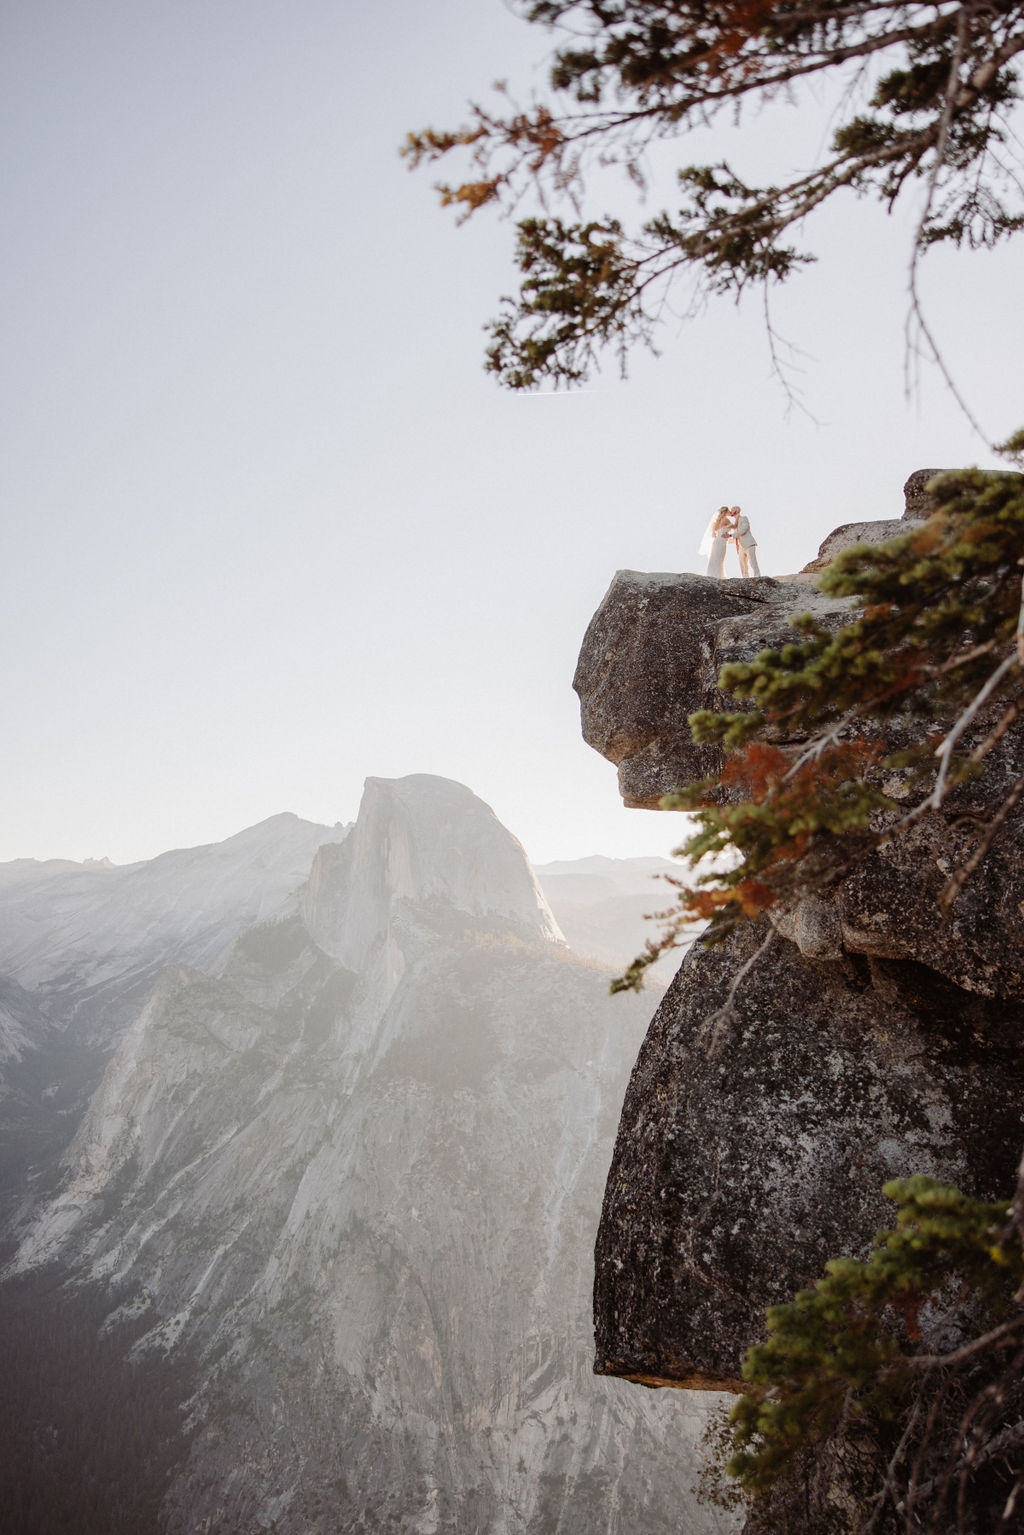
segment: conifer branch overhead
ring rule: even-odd
[[[784,280],[814,255],[791,244],[791,232],[817,208],[844,189],[872,197],[889,207],[915,182],[924,192],[913,252],[912,296],[920,332],[935,351],[916,299],[916,257],[936,243],[992,245],[1024,228],[1024,196],[1013,163],[1008,118],[1019,98],[1015,60],[1024,49],[1024,3],[1018,0],[937,0],[924,4],[893,0],[782,5],[763,0],[518,0],[522,15],[564,39],[551,55],[549,99],[518,107],[503,88],[505,111],[472,106],[468,125],[452,132],[410,132],[403,151],[412,167],[460,154],[469,159],[466,179],[439,186],[442,201],[468,217],[485,205],[515,211],[526,194],[536,193],[546,214],[520,219],[517,258],[522,284],[492,324],[486,364],[508,388],[581,383],[608,347],[624,362],[633,345],[650,345],[667,297],[687,275],[698,292],[729,293]],[[589,174],[597,167],[615,163],[640,184],[645,182],[645,157],[653,142],[678,139],[726,108],[733,111],[781,99],[817,76],[845,82],[853,105],[820,163],[800,176],[781,174],[776,185],[752,186],[727,164],[685,165],[678,172],[680,202],[629,230],[610,217],[581,217]],[[602,250],[597,260],[588,249],[600,229]]]

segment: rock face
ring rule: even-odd
[[[660,797],[686,781],[716,773],[722,759],[718,748],[693,745],[686,718],[697,709],[726,706],[716,681],[722,665],[793,638],[789,620],[794,613],[813,611],[824,621],[841,621],[848,604],[827,599],[809,585],[763,577],[721,580],[688,574],[652,574],[620,570],[588,628],[573,683],[581,704],[582,733],[588,744],[618,766],[620,792],[627,807],[657,809]]]
[[[482,918],[494,918],[530,942],[564,941],[521,846],[486,807],[461,785],[432,775],[411,775],[399,780],[367,779],[359,816],[351,836],[343,844],[324,849],[317,857],[302,899],[302,914],[311,935],[338,960],[352,970],[363,970],[383,944],[400,963],[400,946],[391,933],[394,919],[403,906],[436,906]]]
[[[255,922],[296,910],[296,889],[306,881],[315,850],[345,838],[347,827],[317,825],[285,812],[216,844],[176,850],[134,865],[114,866],[107,861],[21,860],[0,864],[0,1215],[28,1206],[72,1136],[111,1054],[143,1006],[162,968],[172,961],[211,973],[222,965],[239,935]]]
[[[814,897],[777,922],[737,931],[716,950],[692,949],[652,1022],[626,1097],[598,1235],[595,1294],[596,1370],[647,1382],[702,1387],[736,1385],[745,1348],[764,1334],[764,1309],[817,1280],[828,1257],[864,1254],[893,1209],[879,1192],[888,1179],[927,1172],[988,1200],[1010,1194],[1024,1134],[1024,1076],[1019,1047],[1024,980],[1024,821],[1020,806],[946,920],[935,901],[958,853],[1024,767],[1024,732],[1015,726],[989,757],[986,779],[958,790],[943,812],[866,861],[826,898]],[[625,573],[619,574],[587,633],[577,674],[586,739],[616,763],[626,803],[647,804],[688,778],[716,772],[717,756],[687,744],[686,715],[722,705],[715,678],[725,661],[749,658],[784,636],[790,613],[811,608],[816,594],[805,585]],[[903,523],[856,526],[856,541],[876,541],[906,528]],[[720,1013],[731,979],[748,959],[752,964],[724,1018]],[[829,623],[843,620],[842,608],[817,607]],[[849,542],[841,529],[822,549]]]
[[[778,934],[746,977],[726,1023],[715,1019],[736,969],[773,933],[766,921],[712,951],[692,950],[652,1022],[626,1096],[598,1237],[595,1290],[596,1370],[648,1383],[738,1389],[742,1355],[764,1332],[764,1310],[814,1283],[831,1257],[864,1254],[876,1229],[891,1223],[892,1207],[880,1191],[890,1178],[927,1173],[989,1200],[1009,1192],[1021,1145],[1024,1084],[1019,1058],[1020,1007],[965,992],[921,964],[854,957],[810,960]]]
[[[909,531],[905,519],[876,522],[862,522],[843,525],[830,533],[822,543],[815,559],[804,566],[801,575],[815,574],[823,569],[840,553],[859,544],[882,543],[905,534]]]
[[[192,1436],[182,1448],[164,1509],[167,1535],[245,1535],[269,1527],[284,1535],[566,1535],[596,1527],[618,1535],[709,1535],[735,1527],[728,1517],[698,1508],[690,1494],[701,1405],[594,1381],[590,1369],[588,1254],[627,1073],[647,1019],[646,1001],[608,998],[606,973],[574,958],[561,940],[520,846],[466,788],[417,776],[395,782],[370,779],[357,825],[343,845],[320,849],[296,912],[243,934],[219,977],[170,966],[114,1056],[66,1160],[64,1184],[25,1231],[16,1265],[24,1276],[48,1263],[111,1288],[109,1331],[146,1328],[134,1351],[199,1358],[189,1404]]]
[[[935,476],[946,471],[934,468],[928,468],[915,471],[909,476],[904,486],[905,509],[904,519],[926,518],[935,510],[936,502],[927,490],[928,484]]]
[[[860,522],[841,526],[828,535],[819,548],[816,558],[803,568],[802,575],[814,574],[825,568],[839,553],[858,544],[874,544],[886,542],[910,531],[906,524],[926,519],[936,507],[935,499],[927,493],[927,486],[931,480],[943,470],[925,469],[912,473],[904,485],[905,509],[900,520]]]

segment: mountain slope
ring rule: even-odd
[[[597,855],[582,859],[534,866],[534,871],[568,944],[578,953],[621,972],[642,949],[646,938],[654,936],[652,925],[644,918],[671,905],[672,891],[664,879],[679,876],[679,865],[666,858],[650,857],[615,859]],[[667,985],[679,967],[683,954],[680,949],[663,956],[645,975],[645,983]]]
[[[55,1262],[110,1286],[123,1320],[149,1328],[135,1350],[195,1350],[204,1362],[190,1407],[194,1431],[165,1506],[168,1532],[277,1530],[283,1535],[402,1531],[431,1535],[711,1531],[728,1526],[691,1502],[692,1442],[704,1419],[683,1393],[660,1397],[592,1378],[589,1312],[593,1231],[621,1096],[649,1011],[643,998],[608,999],[606,976],[567,952],[520,848],[467,789],[421,776],[392,783],[371,779],[352,838],[319,852],[298,913],[243,934],[219,978],[171,967],[115,1055],[69,1155],[66,1188],[40,1212],[20,1251],[20,1269]]]
[[[73,1019],[80,1037],[105,1049],[115,1041],[124,1022],[139,1008],[160,968],[172,961],[211,971],[219,967],[240,931],[279,912],[307,875],[313,855],[324,843],[341,841],[348,828],[320,826],[285,812],[216,844],[167,852],[154,859],[131,865],[22,860],[0,865],[0,970],[34,993],[50,1017],[65,1024]]]

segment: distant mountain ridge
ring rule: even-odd
[[[113,865],[107,860],[20,859],[0,864],[0,971],[28,990],[59,1025],[75,1019],[84,1034],[96,1027],[98,1044],[109,1048],[165,963],[182,963],[213,973],[223,964],[236,937],[249,925],[291,912],[297,891],[322,882],[333,855],[326,855],[310,869],[319,850],[341,846],[354,824],[321,825],[284,811],[215,844],[172,850],[135,864]],[[544,905],[545,936],[562,936],[581,954],[615,970],[632,958],[645,938],[644,913],[664,900],[657,877],[676,868],[669,860],[654,858],[615,859],[596,855],[534,866],[515,899],[531,902],[538,886]],[[436,834],[457,847],[457,820],[445,819],[442,791],[435,789],[437,804],[422,809],[434,818]],[[447,892],[472,906],[473,895],[454,886],[474,874],[464,856],[460,870],[446,870]],[[368,785],[401,784],[407,799],[420,781],[451,783],[425,774],[398,780],[368,779]],[[672,972],[671,959],[651,977],[666,983]],[[496,899],[496,868],[489,868],[489,899]]]
[[[325,827],[283,812],[216,844],[170,851],[143,862],[121,866],[25,860],[0,865],[0,971],[31,991],[59,1024],[75,1020],[80,1034],[95,1034],[97,1044],[109,1047],[165,963],[184,963],[212,972],[224,961],[235,939],[244,928],[281,913],[308,873],[313,856],[324,843],[343,840],[348,826]]]
[[[533,867],[539,882],[556,915],[567,942],[577,952],[621,972],[643,948],[645,939],[653,935],[648,916],[671,905],[672,895],[665,876],[678,876],[679,866],[669,859],[649,856],[625,859],[594,855],[578,860],[561,860]],[[646,972],[646,983],[667,986],[682,960],[682,948],[664,956]]]
[[[110,1289],[109,1337],[130,1324],[136,1353],[199,1359],[184,1436],[164,1506],[165,1535],[247,1535],[261,1527],[286,1535],[571,1535],[595,1527],[616,1535],[687,1535],[732,1529],[730,1520],[693,1503],[693,1445],[704,1419],[685,1396],[660,1397],[592,1379],[589,1315],[592,1234],[622,1091],[651,1006],[644,998],[608,998],[606,975],[568,951],[521,847],[467,788],[417,774],[408,780],[369,780],[354,830],[313,853],[311,874],[285,909],[239,934],[219,975],[168,966],[116,1050],[66,1157],[64,1182],[24,1227],[16,1267],[24,1277],[46,1264]]]

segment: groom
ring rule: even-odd
[[[739,506],[733,506],[730,513],[731,523],[730,539],[736,546],[740,564],[741,577],[761,576],[757,558],[757,542],[752,533],[749,522]]]

